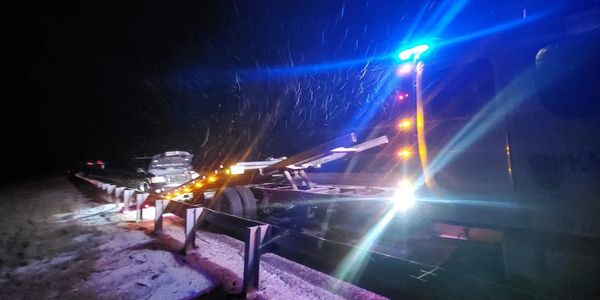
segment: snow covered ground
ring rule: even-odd
[[[107,196],[86,183],[73,184],[66,178],[58,177],[28,183],[3,187],[0,191],[0,278],[0,299],[63,299],[67,298],[116,299],[186,299],[202,297],[221,298],[241,292],[243,268],[243,243],[227,236],[206,232],[198,232],[196,239],[197,250],[186,256],[179,254],[183,241],[182,221],[176,217],[166,218],[163,233],[157,237],[152,236],[153,221],[135,222],[133,213],[122,214],[105,202]],[[381,299],[382,297],[272,254],[262,256],[258,297],[262,299]],[[143,215],[148,219],[153,218],[153,209],[149,208]]]

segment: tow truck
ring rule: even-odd
[[[189,181],[176,189],[159,195],[166,199],[173,199],[182,193],[194,192],[192,202],[245,218],[258,218],[279,224],[303,227],[311,218],[327,222],[323,238],[328,238],[327,233],[350,240],[370,232],[389,210],[395,212],[396,231],[389,234],[397,237],[389,248],[409,247],[406,241],[450,243],[454,250],[463,247],[477,250],[455,260],[477,265],[479,249],[488,248],[501,262],[486,269],[497,271],[502,276],[488,279],[517,288],[544,295],[566,295],[565,291],[575,290],[574,295],[584,295],[585,291],[598,291],[596,279],[578,274],[595,274],[600,267],[600,260],[596,250],[600,248],[600,212],[598,205],[600,198],[600,106],[597,76],[600,48],[600,12],[596,9],[568,11],[547,22],[523,22],[524,26],[515,30],[438,47],[434,45],[410,45],[398,53],[400,76],[408,75],[407,84],[392,95],[398,103],[393,125],[373,126],[370,135],[393,129],[397,131],[358,144],[357,134],[351,134],[290,157],[261,161],[234,163],[227,171]],[[340,159],[347,159],[355,165],[367,162],[366,172],[329,174],[309,171],[319,166]],[[427,260],[438,268],[445,268],[446,260],[417,251],[409,259]],[[405,230],[407,225],[416,225],[416,230]],[[426,232],[427,238],[414,238]]]

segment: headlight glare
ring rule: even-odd
[[[404,212],[413,207],[416,202],[416,199],[414,193],[413,187],[411,183],[407,181],[402,181],[399,185],[398,189],[397,189],[392,198],[393,206],[400,211]]]

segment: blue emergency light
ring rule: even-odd
[[[411,48],[400,51],[397,56],[401,61],[404,61],[412,59],[414,60],[418,60],[423,53],[430,49],[430,46],[426,44],[421,44],[414,46]]]

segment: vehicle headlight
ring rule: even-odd
[[[414,189],[412,185],[409,181],[402,181],[391,199],[394,205],[394,207],[400,211],[404,212],[411,208],[416,202],[416,198],[414,194]]]
[[[150,178],[151,183],[164,183],[166,182],[166,178],[163,176],[155,176]]]

